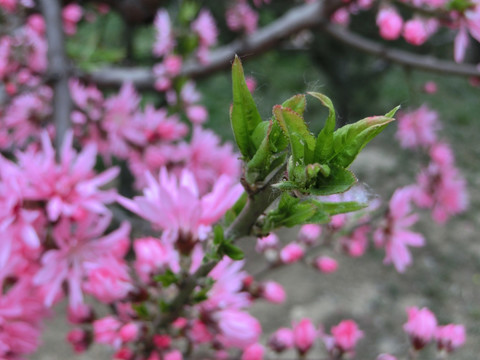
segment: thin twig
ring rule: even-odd
[[[69,90],[68,81],[69,69],[65,49],[65,42],[62,24],[61,7],[59,0],[40,0],[41,11],[46,23],[46,31],[48,46],[48,68],[47,77],[54,90],[53,113],[53,117],[56,131],[55,144],[56,148],[59,149],[63,141],[64,136],[69,127],[71,108],[71,100]]]
[[[444,74],[466,76],[480,76],[480,70],[477,66],[468,64],[458,64],[451,61],[440,60],[434,57],[414,54],[409,52],[388,47],[378,42],[366,38],[352,32],[340,26],[329,24],[325,24],[323,30],[334,38],[356,49],[366,53],[380,57],[391,62],[426,71]]]

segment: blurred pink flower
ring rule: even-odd
[[[389,205],[389,210],[382,226],[378,228],[374,233],[375,246],[384,246],[386,254],[384,261],[385,264],[393,263],[398,272],[404,272],[406,267],[412,263],[411,255],[407,246],[419,247],[424,245],[424,239],[422,235],[406,229],[412,225],[417,221],[418,216],[411,213],[411,203],[414,190],[412,187],[405,187],[396,190],[391,199]]]
[[[251,345],[246,348],[245,349],[242,354],[241,360],[263,360],[264,358],[265,350],[264,346],[258,343],[256,343]]]
[[[170,19],[168,12],[164,9],[159,9],[155,17],[154,25],[156,32],[156,37],[155,42],[153,48],[153,54],[159,57],[164,56],[170,53],[173,49],[175,45],[175,41]]]
[[[323,273],[327,273],[326,274],[335,272],[338,268],[338,264],[336,260],[332,258],[325,256],[319,256],[315,261],[315,265],[317,269]]]
[[[384,39],[389,40],[393,40],[397,39],[400,35],[402,30],[403,24],[403,20],[394,7],[384,7],[380,9],[377,15],[376,21],[377,25],[380,29],[380,34]]]
[[[429,146],[435,143],[437,138],[436,132],[440,127],[438,121],[438,113],[430,109],[425,105],[424,105],[414,111],[401,113],[398,117],[398,128],[396,136],[403,148],[413,148]]]
[[[331,332],[333,336],[336,347],[343,353],[350,353],[354,352],[355,347],[358,341],[364,336],[362,331],[359,329],[357,324],[352,320],[344,320],[337,325],[331,328]]]
[[[403,328],[407,333],[410,337],[412,345],[416,350],[420,350],[432,340],[435,334],[437,326],[437,321],[434,314],[430,310],[426,308],[419,309],[416,307],[409,307],[407,310],[408,317],[408,321],[404,324]]]
[[[464,325],[449,324],[444,326],[438,326],[435,333],[435,338],[437,342],[437,346],[440,350],[444,350],[448,352],[448,353],[452,352],[463,345],[466,340],[466,333]]]
[[[291,243],[287,245],[280,251],[280,258],[283,263],[288,264],[296,262],[300,260],[304,255],[304,250],[299,244],[295,243]]]
[[[293,347],[294,343],[294,335],[292,330],[288,328],[281,328],[277,330],[277,331],[273,333],[268,342],[269,347],[276,352],[282,352],[289,349]]]
[[[293,326],[293,331],[294,345],[300,354],[304,354],[310,350],[314,343],[317,337],[317,331],[311,320],[308,318],[303,318],[302,320]]]
[[[261,326],[257,319],[245,312],[234,309],[228,309],[216,312],[215,316],[220,332],[219,339],[222,344],[227,347],[234,347],[244,349],[257,342],[261,333]]]
[[[286,294],[284,289],[283,286],[276,282],[272,281],[268,281],[261,285],[263,286],[262,287],[261,296],[267,300],[271,302],[276,304],[280,304],[284,302],[286,298]]]

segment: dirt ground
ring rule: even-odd
[[[266,332],[282,326],[290,326],[292,321],[308,315],[329,332],[331,326],[343,319],[351,318],[357,322],[366,335],[359,343],[356,359],[374,360],[379,353],[389,352],[401,359],[407,359],[408,340],[402,329],[406,319],[405,309],[409,306],[428,307],[435,313],[440,324],[461,323],[466,326],[468,337],[467,344],[450,358],[460,360],[480,359],[480,242],[478,238],[478,210],[480,206],[480,176],[471,169],[466,171],[470,197],[470,211],[452,220],[445,227],[438,227],[425,212],[415,228],[426,236],[427,246],[413,250],[414,264],[405,274],[398,274],[393,267],[382,265],[383,251],[371,248],[365,257],[354,259],[339,255],[339,269],[335,274],[324,275],[299,265],[277,269],[266,278],[277,280],[285,286],[288,296],[286,303],[278,306],[259,302],[253,309],[253,313],[261,319]],[[387,140],[368,147],[355,162],[354,170],[361,181],[367,183],[374,191],[388,196],[397,184],[407,185],[413,181],[412,177],[397,171],[409,159],[392,148]],[[57,317],[49,322],[44,337],[44,344],[38,353],[31,357],[32,360],[89,359],[109,359],[109,351],[96,346],[89,353],[79,356],[74,356],[64,339],[69,327],[63,317]],[[324,349],[319,341],[308,359],[324,359]],[[478,157],[470,152],[466,144],[460,144],[459,149],[465,162]],[[255,254],[246,267],[254,273],[261,265]],[[435,352],[432,346],[418,357],[422,360],[435,359]],[[285,242],[294,237],[295,231],[287,230],[280,235]],[[250,248],[253,241],[245,240],[246,248]],[[294,357],[292,352],[282,358],[287,359]]]

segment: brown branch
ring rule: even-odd
[[[229,68],[235,54],[246,58],[243,60],[262,54],[276,45],[281,41],[305,29],[317,27],[323,23],[336,8],[341,5],[341,1],[335,0],[327,0],[303,5],[293,8],[280,18],[258,30],[255,33],[218,48],[210,53],[208,64],[201,64],[193,60],[187,61],[184,66],[181,75],[192,78],[205,76],[219,70]],[[101,87],[117,87],[128,81],[133,83],[137,88],[153,88],[154,78],[150,68],[106,68],[93,71],[88,74],[78,74],[82,77],[95,83]]]
[[[69,71],[65,49],[65,42],[62,24],[61,7],[58,0],[40,0],[41,11],[46,23],[46,31],[48,46],[48,71],[47,73],[48,81],[52,86],[54,91],[53,110],[53,116],[56,132],[55,145],[58,150],[62,143],[65,134],[69,127],[71,108],[71,102],[68,83]]]
[[[271,178],[262,190],[253,196],[249,197],[245,206],[235,220],[225,232],[225,238],[233,240],[237,240],[250,234],[259,217],[278,197],[282,193],[271,186],[279,181],[283,178],[286,168],[286,163],[273,171]],[[157,331],[167,326],[179,316],[184,308],[191,300],[191,296],[200,279],[204,277],[218,264],[218,260],[210,260],[199,267],[195,273],[184,280],[183,284],[180,285],[180,291],[171,304],[168,314],[158,318],[154,324],[154,330]]]
[[[391,62],[425,71],[451,75],[470,76],[480,76],[480,69],[473,65],[467,64],[458,64],[451,61],[441,60],[431,56],[417,55],[410,52],[387,47],[382,44],[363,37],[337,25],[329,24],[325,24],[322,29],[334,38],[356,49],[366,53],[380,57]]]
[[[292,9],[283,16],[249,36],[235,41],[211,52],[209,64],[201,64],[193,60],[187,61],[184,66],[181,75],[192,78],[198,78],[229,67],[235,53],[247,60],[269,50],[281,41],[302,30],[323,26],[324,31],[338,40],[357,49],[393,62],[430,72],[435,72],[453,75],[468,76],[480,76],[480,70],[473,65],[467,64],[458,64],[451,61],[440,60],[430,56],[418,55],[408,52],[387,47],[377,42],[367,39],[338,26],[327,23],[328,16],[342,3],[333,1],[328,2],[328,7],[322,1],[311,4],[306,4]],[[150,68],[117,68],[98,69],[88,74],[78,74],[79,76],[95,83],[101,87],[118,87],[125,82],[129,81],[135,84],[139,89],[152,88],[154,83],[154,77]]]

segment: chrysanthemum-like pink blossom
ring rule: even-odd
[[[418,219],[417,215],[411,213],[411,203],[414,190],[412,187],[405,187],[396,190],[391,199],[389,205],[389,209],[385,219],[383,225],[374,232],[374,239],[376,246],[381,246],[385,248],[386,254],[384,260],[385,264],[393,263],[398,272],[404,272],[407,266],[411,264],[412,260],[408,247],[409,246],[419,247],[424,245],[424,239],[422,235],[408,230],[408,227],[412,226]]]
[[[236,183],[228,176],[220,176],[214,185],[212,191],[202,196],[199,192],[198,186],[192,173],[187,170],[182,171],[180,177],[170,174],[162,167],[157,181],[151,174],[147,174],[148,187],[144,189],[144,196],[138,196],[131,200],[119,196],[119,202],[128,209],[151,222],[155,226],[167,232],[171,242],[174,242],[179,249],[188,253],[192,250],[195,243],[204,237],[207,230],[223,216],[228,209],[235,203],[243,191],[242,185]]]
[[[72,310],[83,304],[83,290],[87,291],[102,301],[109,302],[125,297],[132,288],[123,258],[128,249],[130,227],[128,223],[123,223],[121,227],[109,234],[102,236],[110,223],[111,218],[107,216],[100,217],[95,215],[91,215],[79,221],[72,222],[64,218],[55,226],[52,236],[57,248],[45,252],[41,260],[42,266],[34,278],[35,284],[47,287],[45,306],[51,306],[61,293],[64,282],[68,284],[69,304]]]
[[[429,146],[435,143],[437,139],[436,131],[440,128],[438,121],[438,113],[430,109],[425,104],[418,109],[414,111],[403,113],[398,116],[398,130],[396,136],[403,148],[413,148]]]
[[[60,154],[60,163],[56,162],[54,149],[45,131],[42,135],[42,151],[37,152],[31,151],[17,154],[20,167],[29,181],[29,186],[25,192],[25,198],[30,200],[46,202],[47,217],[51,221],[55,221],[64,216],[76,219],[84,218],[89,212],[104,215],[111,213],[105,206],[115,200],[116,192],[112,190],[100,190],[100,187],[111,181],[119,172],[119,168],[111,168],[100,174],[96,175],[93,169],[96,161],[96,147],[92,144],[88,145],[79,154],[72,148],[73,134],[69,131],[65,137]]]

